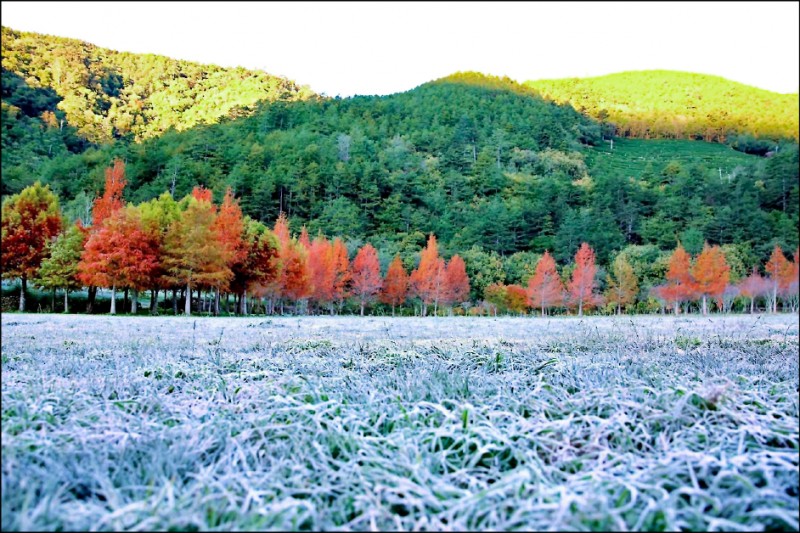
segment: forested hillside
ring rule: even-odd
[[[483,268],[494,281],[522,282],[541,253],[549,249],[560,263],[567,263],[584,240],[592,246],[600,263],[607,266],[616,254],[633,246],[671,251],[679,239],[696,255],[705,241],[735,248],[746,266],[765,261],[775,244],[792,251],[798,244],[798,150],[795,141],[776,142],[769,157],[748,155],[724,145],[695,141],[616,140],[613,147],[603,133],[603,124],[571,108],[542,98],[534,89],[508,79],[461,72],[398,94],[383,97],[311,98],[290,82],[246,113],[227,112],[249,92],[227,82],[205,87],[209,79],[230,80],[243,72],[188,65],[163,58],[119,54],[67,39],[69,45],[101,59],[82,70],[81,102],[112,102],[105,115],[94,113],[106,104],[93,105],[74,116],[60,110],[65,100],[52,80],[62,79],[63,63],[52,55],[62,39],[3,30],[3,195],[15,194],[39,179],[59,195],[67,218],[89,220],[92,199],[102,191],[104,170],[116,156],[126,161],[128,184],[124,199],[138,204],[168,191],[180,199],[198,185],[210,188],[218,202],[230,185],[245,214],[271,226],[281,211],[287,213],[293,233],[305,224],[310,233],[344,237],[351,253],[368,240],[378,249],[383,269],[396,252],[411,266],[430,233],[436,234],[444,255],[462,254],[469,268]],[[134,100],[123,95],[143,94],[134,88],[157,86],[167,92],[154,92],[127,135],[101,127]],[[222,115],[200,115],[200,105],[158,107],[179,92],[189,101],[219,101]],[[118,72],[124,64],[140,65],[125,71],[116,97],[107,92],[99,72]],[[30,63],[12,68],[11,59],[25,56]]]
[[[768,138],[774,140],[782,138],[798,139],[798,94],[779,94],[738,83],[715,76],[664,70],[650,70],[618,73],[599,77],[528,81],[524,85],[559,103],[567,103],[598,120],[612,124],[616,135],[640,138],[665,138],[702,139],[708,141],[729,141],[745,149],[767,151],[775,145],[757,143],[754,138]]]

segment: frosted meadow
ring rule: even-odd
[[[593,317],[588,319],[279,317],[275,318],[126,317],[30,314],[2,314],[2,530],[232,530],[237,529],[344,530],[511,530],[798,530],[798,327],[796,315]]]

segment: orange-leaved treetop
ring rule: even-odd
[[[436,237],[432,234],[430,234],[426,247],[422,250],[418,267],[412,271],[409,279],[411,292],[422,300],[422,316],[426,316],[428,305],[435,302],[438,293],[441,287],[436,283],[441,281],[439,271],[441,266]]]
[[[350,264],[347,249],[343,241],[338,237],[333,240],[331,252],[333,257],[333,268],[334,272],[333,287],[333,296],[334,302],[341,306],[346,298],[350,295],[351,274],[350,269]]]
[[[163,263],[171,281],[186,288],[185,315],[191,315],[191,289],[197,286],[214,287],[227,286],[233,275],[229,266],[229,254],[221,241],[222,237],[216,223],[216,210],[210,202],[191,196],[187,198],[187,208],[180,214],[180,218],[172,223],[165,237]]]
[[[311,295],[310,277],[308,265],[308,254],[303,246],[293,239],[281,250],[280,257],[282,264],[282,268],[280,280],[282,293],[285,298],[295,303]]]
[[[21,286],[19,310],[25,311],[25,297],[28,279],[35,277],[44,258],[47,243],[56,238],[62,228],[62,220],[57,196],[50,190],[49,186],[42,186],[38,181],[5,201],[2,206],[2,278],[21,278]]]
[[[115,211],[103,221],[98,229],[90,233],[78,267],[80,280],[87,285],[111,288],[111,314],[116,314],[116,289],[125,287],[137,289],[146,289],[159,263],[158,246],[152,236],[144,227],[139,209],[133,205]]]
[[[564,287],[556,270],[556,265],[554,260],[547,250],[537,264],[534,274],[528,281],[528,291],[529,305],[540,309],[543,317],[551,307],[562,305],[564,298]]]
[[[105,185],[103,195],[95,199],[92,211],[92,223],[93,227],[99,227],[110,215],[124,206],[122,194],[127,183],[125,175],[125,163],[119,159],[115,159],[111,167],[106,168],[105,173]]]
[[[311,243],[308,231],[304,224],[301,229],[300,235],[298,239],[299,243],[308,251],[309,251],[311,247]]]
[[[740,281],[737,286],[741,295],[750,300],[750,313],[753,314],[755,310],[755,300],[767,294],[769,290],[769,282],[759,274],[758,269],[755,265],[750,275]]]
[[[214,222],[214,227],[219,237],[219,241],[227,257],[227,266],[232,269],[233,265],[243,262],[248,253],[248,249],[243,240],[244,225],[242,212],[238,202],[233,197],[232,191],[228,187]],[[219,316],[220,290],[228,290],[227,285],[216,285],[214,305],[214,314]]]
[[[589,309],[599,304],[601,300],[599,296],[594,291],[596,284],[594,279],[597,268],[595,262],[595,256],[594,252],[588,244],[584,242],[581,245],[575,256],[575,265],[569,285],[570,300],[573,305],[577,305],[579,317],[583,315],[583,309]]]
[[[395,316],[395,305],[401,305],[405,302],[408,290],[409,279],[401,260],[400,256],[396,255],[388,268],[383,284],[383,289],[379,297],[381,302],[392,306],[392,316]]]
[[[527,290],[520,285],[512,284],[505,287],[506,296],[505,301],[508,310],[514,313],[522,314],[525,310],[527,306],[528,300]]]
[[[709,297],[715,298],[719,298],[725,290],[728,284],[730,275],[730,269],[727,263],[722,249],[718,246],[710,246],[706,242],[702,251],[696,260],[691,272],[694,282],[695,293],[702,297],[702,311],[704,315],[708,315],[708,306],[707,301]]]
[[[445,270],[445,291],[442,299],[452,310],[452,306],[459,304],[468,300],[470,291],[469,278],[466,272],[466,266],[464,260],[456,253],[447,264]]]
[[[190,195],[197,200],[207,202],[213,206],[216,212],[216,208],[213,204],[213,192],[202,185],[199,185],[194,187]]]
[[[672,304],[674,312],[677,315],[680,311],[680,304],[685,301],[693,299],[695,294],[694,281],[690,273],[691,263],[691,258],[679,242],[677,246],[670,257],[668,269],[666,276],[667,281],[664,285],[654,288],[654,292],[662,299]]]
[[[371,244],[367,243],[358,251],[352,263],[351,270],[352,280],[351,284],[352,288],[352,294],[359,299],[360,305],[360,315],[363,316],[365,305],[372,302],[376,298],[382,287],[382,279],[380,273],[380,267],[377,252]]]
[[[333,315],[334,310],[333,306],[334,296],[335,267],[332,247],[330,242],[323,235],[319,234],[311,243],[309,249],[309,266],[311,291],[311,300],[319,307],[328,306],[330,314]]]
[[[780,291],[791,275],[791,265],[784,255],[781,247],[776,245],[768,261],[765,266],[765,271],[769,274],[770,292],[770,306],[773,313],[777,313],[777,299]]]

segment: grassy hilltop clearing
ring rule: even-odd
[[[138,318],[2,314],[2,530],[321,530],[346,529],[419,530],[798,530],[798,326],[795,316],[656,317],[571,319],[414,319],[322,317],[251,319]]]

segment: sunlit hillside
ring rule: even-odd
[[[724,140],[732,133],[744,133],[759,137],[798,139],[798,94],[778,94],[714,76],[666,70],[650,70],[626,72],[598,77],[529,81],[524,84],[556,102],[570,104],[578,110],[595,118],[615,125],[617,135],[641,138],[700,138],[713,141]]]

